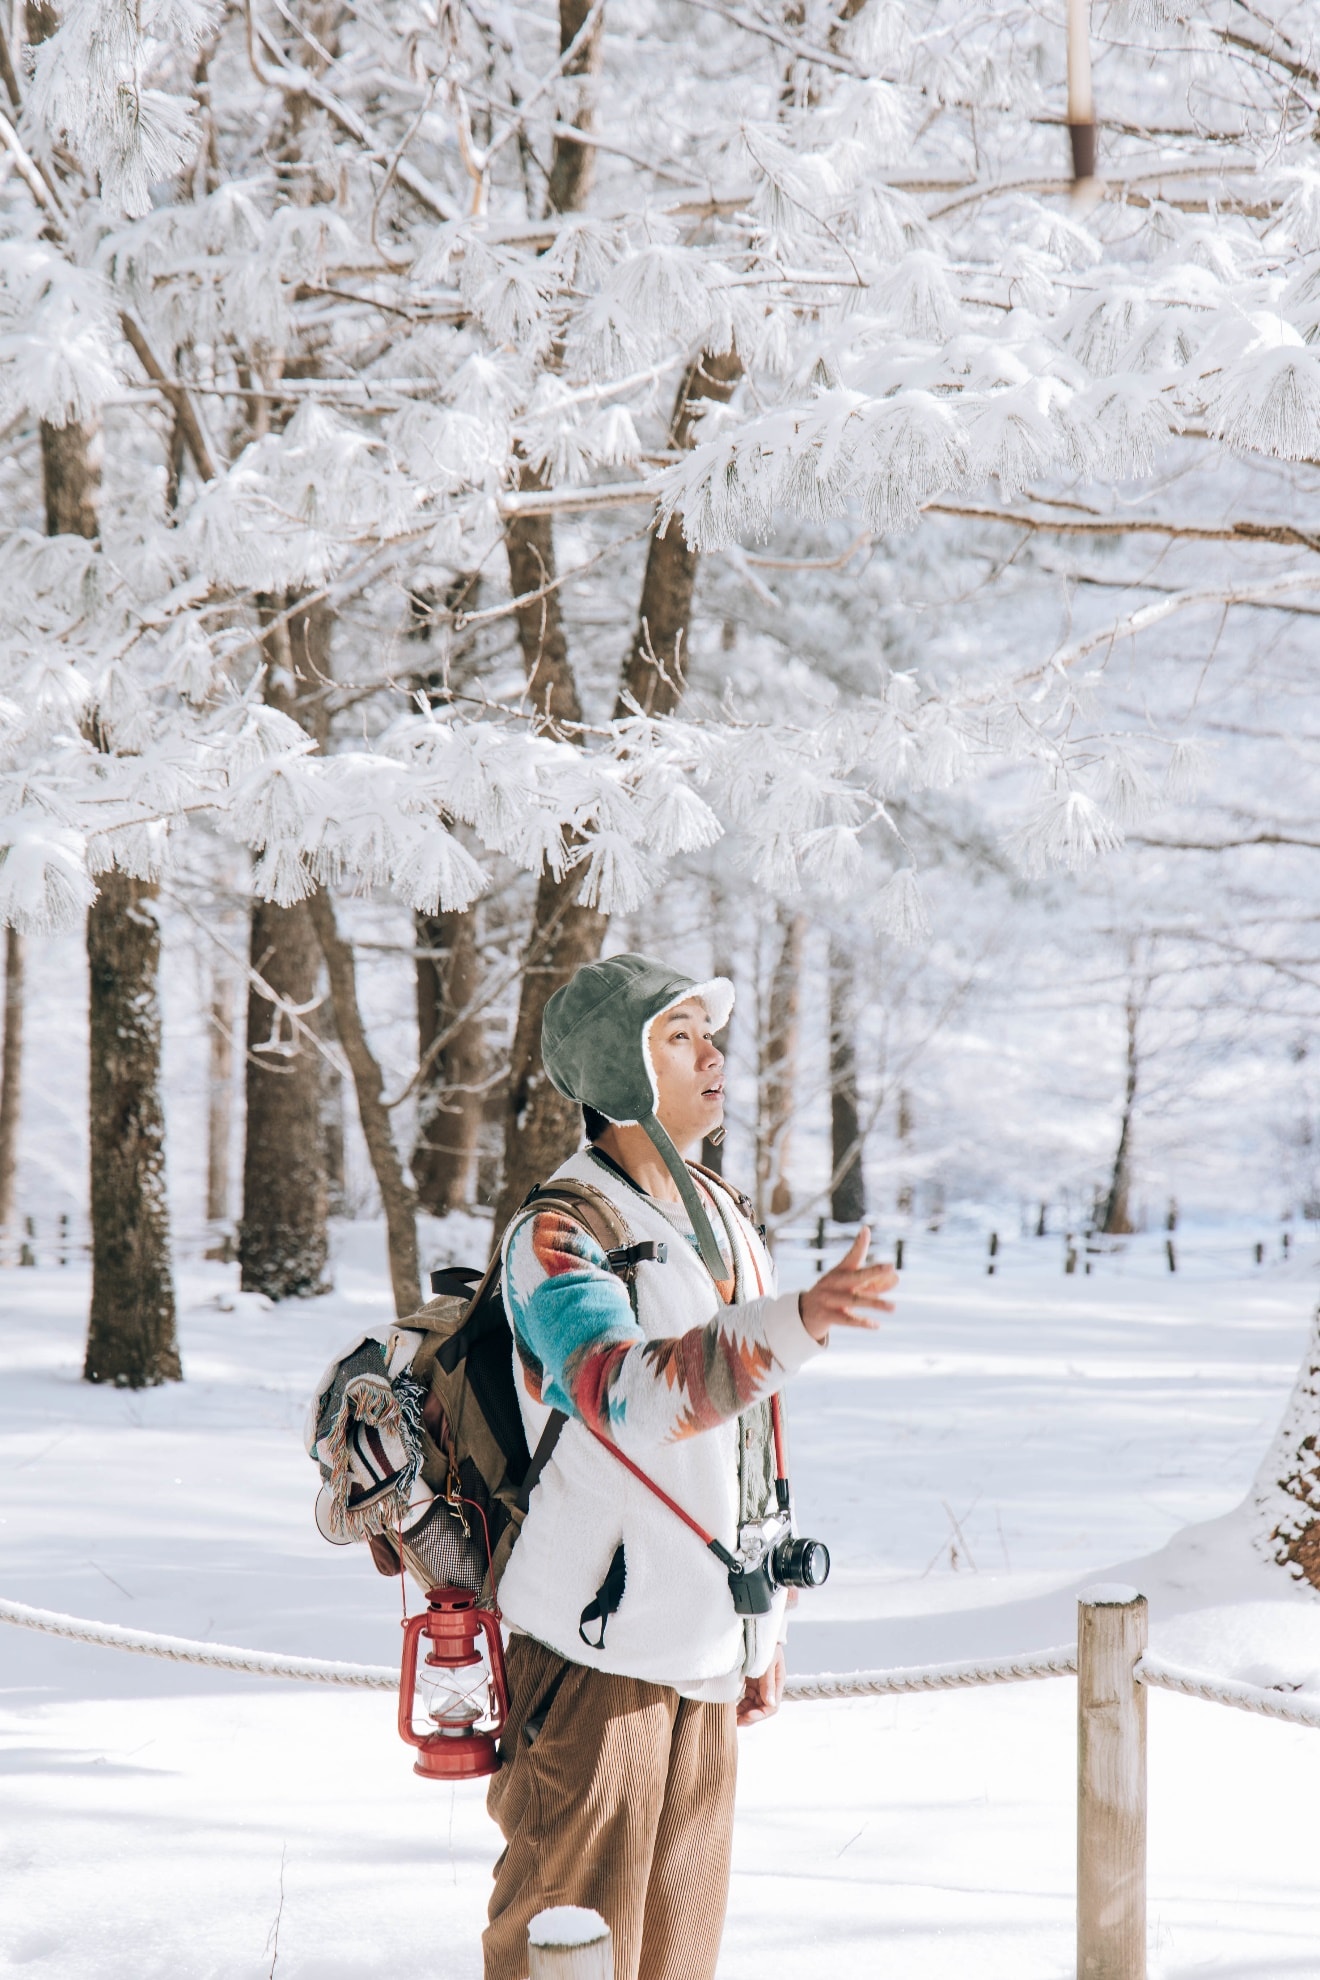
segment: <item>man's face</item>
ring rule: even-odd
[[[658,1088],[658,1118],[680,1151],[692,1148],[723,1121],[724,1103],[723,1056],[714,1044],[711,1020],[703,1002],[692,997],[655,1017],[649,1028],[648,1043]]]

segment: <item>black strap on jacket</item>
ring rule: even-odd
[[[624,1545],[621,1541],[616,1548],[605,1577],[592,1600],[581,1613],[579,1624],[579,1636],[590,1649],[604,1649],[606,1627],[609,1617],[618,1610],[622,1600],[626,1583],[626,1566]],[[599,1623],[599,1630],[594,1640],[587,1632],[588,1624]]]
[[[552,1409],[531,1459],[518,1495],[518,1506],[525,1515],[533,1491],[548,1463],[568,1418],[563,1411]]]

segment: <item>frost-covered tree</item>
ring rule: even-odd
[[[1317,1314],[1290,1401],[1256,1479],[1252,1500],[1259,1539],[1269,1558],[1297,1579],[1320,1591],[1320,1318]]]
[[[409,1284],[410,1190],[328,890],[378,888],[422,916],[463,913],[500,872],[526,875],[522,998],[512,1026],[505,1202],[561,1153],[572,1120],[534,1076],[543,996],[681,861],[721,844],[730,874],[788,908],[803,884],[890,935],[924,927],[915,811],[1005,765],[996,829],[1028,869],[1103,855],[1187,782],[1176,723],[1117,705],[1106,680],[1120,651],[1156,660],[1215,621],[1308,597],[1315,551],[1297,517],[1320,440],[1320,376],[1312,353],[1320,264],[1306,10],[1096,6],[1093,31],[1100,176],[1076,205],[1066,143],[1064,8],[895,3],[750,11],[677,0],[495,15],[407,0],[241,8],[199,0],[68,0],[38,48],[5,48],[0,205],[0,388],[15,431],[101,424],[105,496],[95,545],[38,534],[34,490],[6,479],[2,914],[29,929],[82,913],[106,872],[156,882],[197,814],[251,856],[254,899],[314,916],[392,1230],[396,1289]],[[280,705],[279,629],[322,605],[335,622],[334,657],[293,679],[321,726]],[[305,998],[270,985],[272,1024],[306,1023]],[[1101,560],[1125,559],[1112,603]]]

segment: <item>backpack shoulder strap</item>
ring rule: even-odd
[[[666,1250],[664,1243],[636,1242],[623,1214],[605,1193],[589,1183],[572,1178],[559,1178],[539,1187],[528,1198],[523,1208],[534,1210],[540,1205],[560,1207],[594,1239],[604,1254],[610,1270],[629,1280],[637,1265],[648,1260],[664,1261]]]
[[[580,1220],[606,1251],[613,1250],[631,1235],[623,1215],[605,1193],[590,1183],[567,1177],[553,1179],[537,1187],[530,1195],[524,1207],[534,1210],[541,1205],[557,1204]]]
[[[706,1183],[730,1199],[744,1218],[756,1228],[754,1204],[750,1198],[719,1173],[699,1162],[688,1161],[687,1166]]]
[[[534,1211],[541,1205],[559,1207],[584,1228],[600,1247],[611,1270],[629,1282],[642,1258],[656,1258],[663,1263],[664,1245],[632,1243],[632,1234],[620,1212],[605,1194],[587,1183],[567,1178],[545,1184],[531,1192],[521,1209]],[[563,1410],[551,1410],[518,1494],[519,1507],[525,1514],[533,1491],[551,1457],[568,1419]]]

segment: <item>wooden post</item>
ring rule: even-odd
[[[210,993],[209,1026],[209,1076],[207,1106],[206,1218],[210,1233],[206,1257],[229,1262],[234,1256],[233,1234],[229,1227],[230,1211],[231,1129],[233,1093],[233,1039],[235,1027],[235,982],[224,964],[214,959]]]
[[[1089,1588],[1078,1601],[1078,1652],[1077,1980],[1146,1980],[1146,1700],[1144,1687],[1134,1678],[1134,1668],[1148,1641],[1147,1599],[1129,1586],[1107,1585]]]
[[[24,1014],[25,938],[11,925],[5,932],[3,1056],[0,1060],[0,1236],[7,1242],[0,1263],[9,1264],[9,1238],[14,1219],[18,1165],[18,1151],[23,1065],[23,1024]]]
[[[1094,180],[1096,164],[1096,132],[1090,57],[1090,0],[1067,0],[1067,125],[1070,141],[1074,186],[1084,197]]]
[[[539,1912],[529,1925],[530,1980],[614,1980],[614,1965],[610,1929],[596,1911],[576,1906],[561,1906]]]

